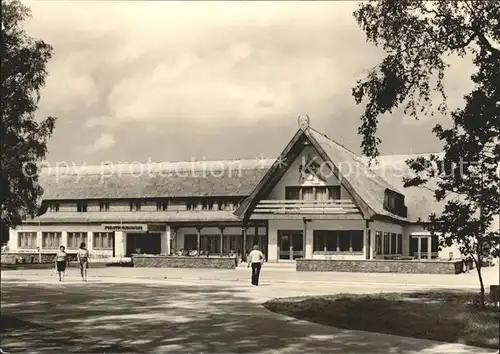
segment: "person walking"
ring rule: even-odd
[[[78,251],[77,256],[78,263],[79,263],[82,280],[82,281],[86,281],[87,279],[87,272],[88,266],[89,252],[87,248],[86,249],[86,244],[82,242]]]
[[[64,281],[65,272],[68,260],[67,254],[64,246],[60,246],[59,250],[56,255],[55,260],[55,265],[57,274],[58,272],[59,280],[60,282]]]
[[[259,279],[261,268],[265,258],[263,253],[259,250],[259,246],[258,245],[254,245],[252,250],[249,254],[247,258],[247,263],[249,268],[251,265],[252,271],[251,282],[253,286],[258,286]]]

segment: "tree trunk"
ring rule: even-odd
[[[480,294],[481,308],[485,308],[485,291],[484,284],[481,271],[482,266],[481,265],[479,260],[476,265],[476,267],[480,283]]]

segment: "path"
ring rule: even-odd
[[[313,286],[305,286],[297,282],[266,284],[257,288],[242,282],[220,281],[214,285],[212,280],[201,280],[195,281],[144,279],[93,275],[86,284],[81,283],[76,275],[70,275],[64,284],[58,283],[54,277],[46,274],[40,276],[24,275],[20,271],[2,272],[2,314],[13,324],[2,338],[3,350],[28,349],[32,352],[104,352],[136,352],[215,353],[228,352],[251,353],[444,353],[492,353],[487,350],[455,344],[446,344],[423,340],[371,333],[337,329],[297,320],[271,313],[260,305],[264,301],[275,297],[322,294],[345,292],[379,292],[379,288],[365,284],[351,286],[318,283]],[[386,286],[384,291],[400,291],[400,285]]]

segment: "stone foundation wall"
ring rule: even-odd
[[[39,253],[7,253],[1,255],[1,264],[18,264],[35,263],[39,263]],[[55,252],[52,254],[41,254],[41,263],[54,263],[54,258],[56,254]]]
[[[136,255],[132,255],[132,262],[134,267],[166,268],[203,268],[226,269],[235,269],[237,265],[237,261],[236,257],[193,257],[171,256],[158,256]]]
[[[462,261],[437,261],[399,260],[324,260],[296,259],[296,271],[343,272],[378,273],[402,273],[435,274],[458,274],[463,272],[462,265]]]

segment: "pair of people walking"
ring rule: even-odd
[[[253,249],[247,256],[247,261],[248,267],[252,267],[252,272],[251,281],[252,285],[257,286],[258,286],[261,268],[263,263],[264,263],[265,257],[263,253],[259,250],[259,246],[254,244]]]
[[[60,246],[60,248],[56,255],[55,261],[56,271],[58,274],[60,282],[63,282],[67,265],[69,261],[68,256],[65,250],[65,246]],[[86,281],[87,277],[88,261],[89,256],[89,252],[87,248],[86,249],[86,244],[82,242],[80,245],[77,255],[77,260],[79,265],[82,281]]]

